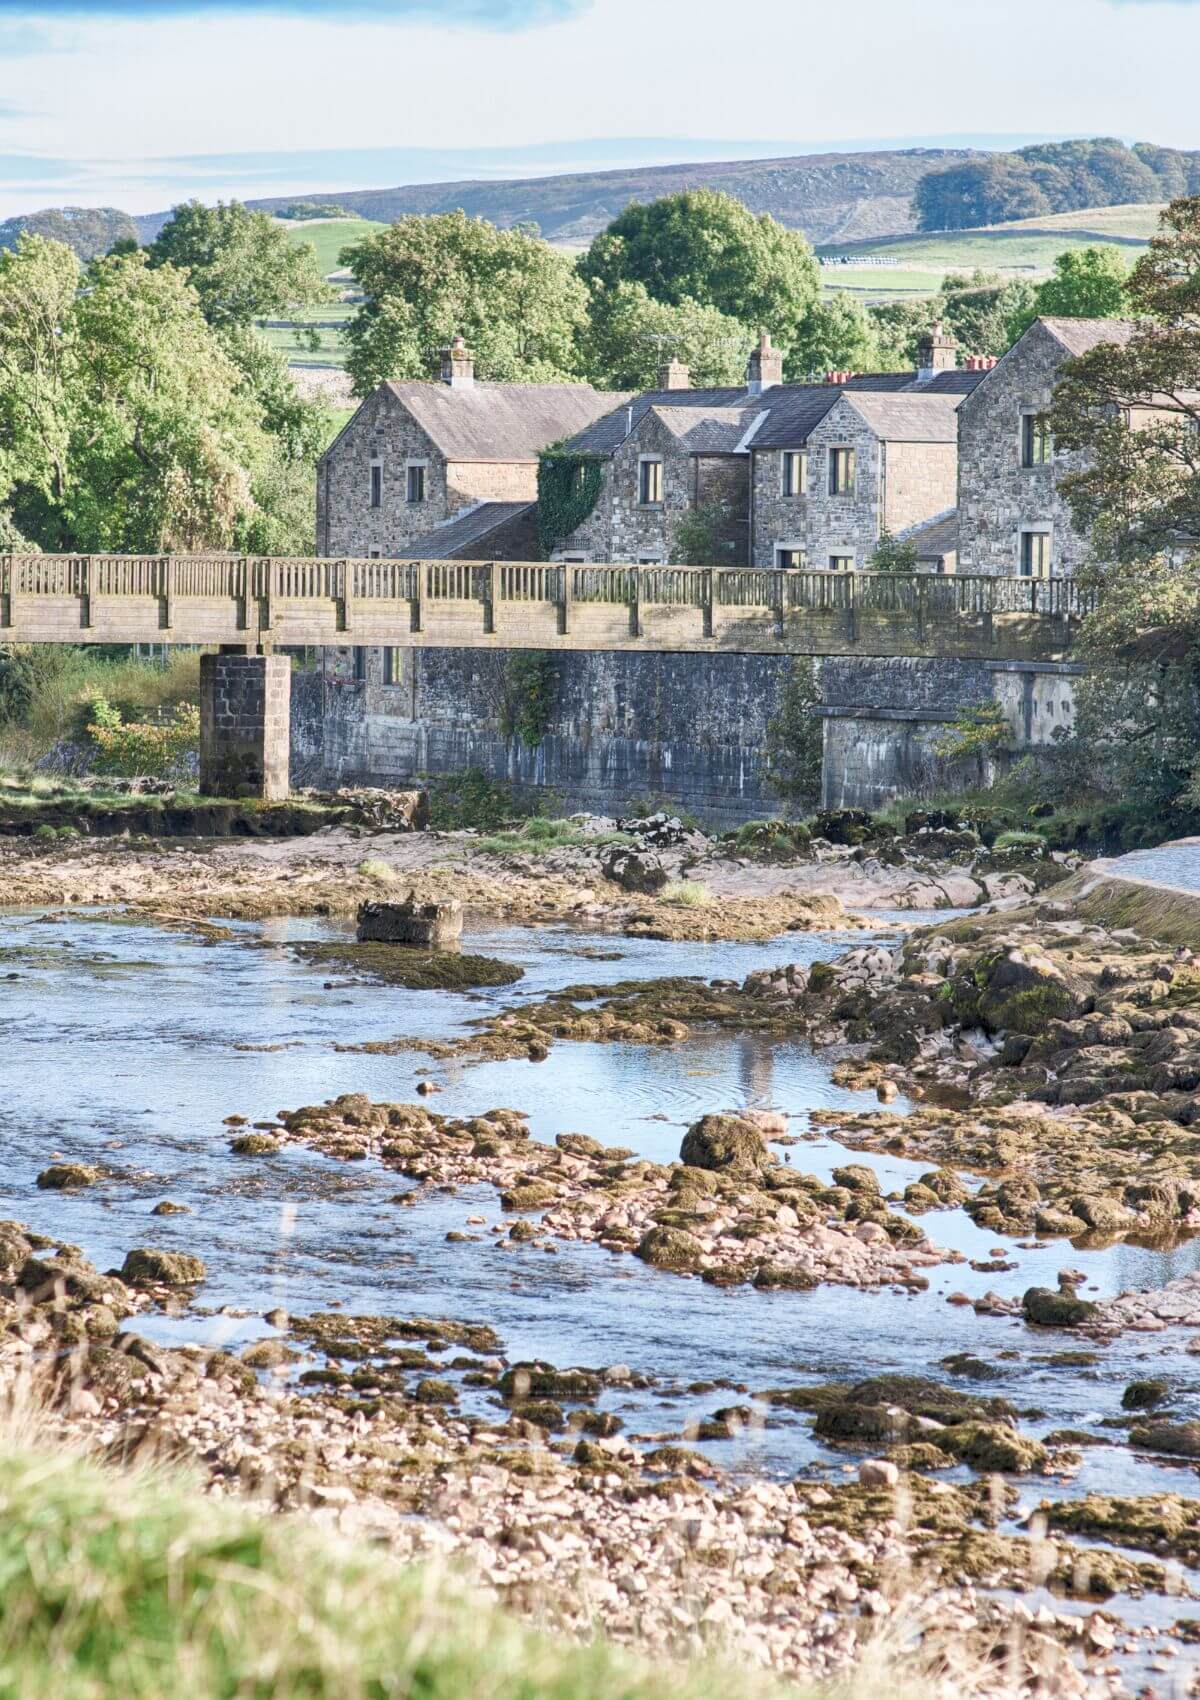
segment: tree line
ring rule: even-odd
[[[1132,147],[1112,137],[1032,145],[1010,153],[989,155],[930,172],[919,181],[913,200],[914,212],[921,230],[963,229],[1093,207],[1164,201],[1200,193],[1200,153],[1139,143]]]

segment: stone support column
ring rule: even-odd
[[[201,728],[200,733],[200,791],[207,795],[230,797],[258,797],[271,801],[285,799],[289,793],[290,657],[275,654],[257,655],[224,651],[200,657]]]

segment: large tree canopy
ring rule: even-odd
[[[640,283],[653,299],[675,306],[687,301],[714,308],[752,332],[765,329],[787,354],[796,345],[819,290],[818,269],[810,246],[801,233],[786,228],[768,214],[757,216],[733,197],[708,189],[682,192],[647,204],[633,203],[595,240],[579,264],[583,277],[607,290],[624,283]]]
[[[343,251],[341,257],[369,297],[347,329],[350,352],[347,362],[358,395],[365,396],[383,379],[428,377],[440,349],[461,333],[473,351],[478,377],[498,381],[548,382],[578,376],[576,342],[586,320],[587,292],[568,257],[550,248],[529,228],[502,230],[460,211],[432,216],[409,215]]]
[[[1129,269],[1119,251],[1113,247],[1092,247],[1063,251],[1056,259],[1052,275],[1038,287],[1031,303],[1020,308],[1011,315],[1008,326],[1009,342],[1014,342],[1038,316],[1093,318],[1122,317],[1128,310]]]
[[[143,250],[95,261],[82,279],[70,250],[38,238],[22,238],[15,253],[0,256],[0,528],[50,550],[125,551],[279,546],[292,551],[311,547],[310,501],[297,505],[298,468],[312,464],[312,422],[268,349],[256,384],[229,351],[228,338],[208,325],[186,273],[170,265],[151,267]]]
[[[197,295],[205,318],[213,325],[249,326],[254,319],[330,300],[333,292],[322,278],[312,244],[295,244],[284,229],[265,213],[252,211],[236,200],[208,207],[195,200],[179,205],[148,250],[151,266],[171,265],[185,271]]]
[[[1162,229],[1128,278],[1128,300],[1139,321],[1126,341],[1102,344],[1067,364],[1056,390],[1051,423],[1058,448],[1079,453],[1081,462],[1061,482],[1079,528],[1094,530],[1101,555],[1120,561],[1153,555],[1162,550],[1194,550],[1200,543],[1200,197],[1175,200],[1163,216]]]
[[[714,308],[686,299],[672,305],[652,298],[641,283],[620,283],[610,288],[593,284],[588,325],[582,339],[582,364],[588,378],[600,387],[638,390],[656,388],[660,367],[675,357],[689,368],[691,384],[698,387],[738,386],[745,378],[750,342],[742,324]]]

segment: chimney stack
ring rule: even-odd
[[[763,331],[758,344],[749,357],[747,387],[749,394],[758,396],[768,389],[782,384],[783,355],[780,351],[773,348],[769,334]]]
[[[453,389],[468,389],[474,386],[474,362],[462,336],[454,336],[451,346],[441,351],[441,381]]]
[[[839,370],[826,372],[824,379],[824,384],[839,386],[845,385],[853,378],[857,376],[856,372]]]
[[[969,372],[987,372],[994,368],[997,363],[997,357],[991,356],[968,356],[964,364],[964,369]]]
[[[958,344],[939,321],[920,339],[917,350],[918,372],[918,381],[929,382],[938,372],[956,369]]]
[[[690,389],[690,371],[688,366],[680,362],[675,356],[670,361],[659,367],[658,376],[658,388],[663,391]]]

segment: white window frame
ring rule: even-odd
[[[662,455],[654,454],[639,455],[638,464],[637,506],[645,508],[661,508],[663,504],[664,482],[664,460]],[[652,499],[644,497],[645,481],[644,467],[656,466],[658,470],[657,476],[658,496]]]
[[[808,552],[806,546],[800,543],[792,542],[780,542],[774,546],[773,557],[775,570],[794,571],[809,571]],[[802,558],[801,565],[794,567],[787,566],[781,560],[781,556],[797,552]]]
[[[808,489],[809,458],[807,449],[782,450],[780,461],[780,495],[785,499],[792,500],[807,496]],[[788,487],[788,465],[791,460],[798,462],[799,477],[797,487],[790,491]]]
[[[383,507],[383,462],[380,457],[374,456],[369,463],[369,506],[372,511],[377,511]],[[376,500],[376,489],[378,485],[378,500]]]
[[[1052,524],[1022,526],[1018,535],[1017,552],[1017,575],[1023,578],[1036,579],[1044,582],[1054,577],[1054,534]],[[1046,540],[1045,571],[1041,573],[1025,570],[1026,552],[1026,538],[1040,537]]]
[[[856,495],[857,477],[857,454],[855,445],[847,443],[831,444],[828,450],[826,485],[829,496],[841,498],[852,498]],[[848,482],[844,488],[834,488],[835,469],[838,455],[845,455],[849,457],[847,463],[849,475]]]
[[[405,496],[406,504],[419,505],[429,500],[428,475],[429,463],[427,459],[410,459],[406,461],[405,476]],[[411,495],[413,473],[419,473],[421,494],[416,498]]]

